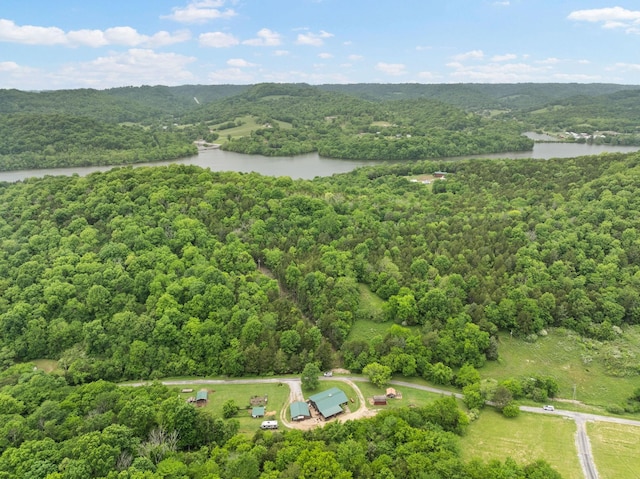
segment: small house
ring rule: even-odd
[[[206,390],[201,390],[197,392],[196,396],[196,400],[195,402],[196,406],[201,407],[206,406],[208,402],[208,391]]]
[[[291,403],[290,408],[291,419],[294,421],[298,421],[310,418],[311,416],[310,410],[308,404],[302,401],[296,401]]]
[[[386,397],[389,398],[396,398],[397,394],[398,395],[396,390],[393,388],[389,387],[386,391]]]
[[[387,396],[383,395],[375,395],[377,396],[373,396],[373,404],[376,405],[387,405]]]
[[[257,406],[259,407],[253,407],[252,409],[251,416],[254,418],[264,417],[265,415],[265,407],[261,406]]]
[[[445,179],[447,174],[447,172],[441,171],[437,171],[433,173],[433,177],[437,179]]]

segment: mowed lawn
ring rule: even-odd
[[[196,384],[176,386],[170,386],[178,391],[185,389],[194,389],[191,393],[179,393],[186,401],[189,396],[195,397],[198,391],[202,389],[208,389],[208,404],[204,408],[216,417],[223,417],[223,404],[232,398],[240,409],[235,417],[240,423],[240,432],[252,434],[259,429],[262,420],[273,419],[278,420],[281,411],[288,399],[290,391],[288,385],[281,383],[268,383],[264,384]],[[271,414],[263,418],[251,418],[250,400],[252,396],[266,396],[268,400],[264,411]]]
[[[510,338],[508,334],[500,334],[499,353],[499,361],[489,361],[479,371],[483,379],[493,378],[499,380],[510,378],[521,378],[536,374],[555,378],[560,388],[558,397],[577,400],[589,404],[605,407],[612,404],[623,405],[636,387],[640,387],[640,376],[628,377],[616,377],[606,373],[603,362],[597,357],[598,352],[589,350],[576,334],[560,329],[554,329],[545,337],[540,337],[536,342],[531,343],[518,339]],[[575,398],[573,393],[575,384]],[[631,347],[632,343],[626,343]]]
[[[509,419],[492,409],[486,409],[482,411],[479,419],[470,424],[466,433],[461,439],[463,457],[466,461],[476,457],[484,461],[495,460],[503,461],[509,456],[519,464],[524,465],[539,459],[543,459],[559,472],[564,479],[582,479],[583,475],[579,461],[575,444],[576,425],[573,421],[557,416],[547,416],[523,413],[515,419]]]
[[[587,423],[587,429],[590,440],[595,463],[600,479],[628,479],[640,477],[640,427],[600,422],[595,423]]]

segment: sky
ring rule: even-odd
[[[104,89],[123,86],[205,84],[253,84],[262,82],[347,83],[504,83],[543,82],[612,83],[640,85],[640,0],[482,0],[280,0],[3,0],[0,6],[0,89],[47,90],[86,88]]]

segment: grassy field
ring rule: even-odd
[[[37,368],[46,372],[49,373],[56,370],[58,367],[58,361],[50,359],[40,359],[31,361]]]
[[[379,409],[386,409],[396,407],[418,407],[423,406],[442,397],[442,395],[416,389],[397,386],[393,386],[402,397],[388,400],[387,406],[374,406],[369,400],[375,395],[385,395],[387,388],[379,388],[369,382],[356,382],[367,401],[367,407],[374,410]]]
[[[561,329],[549,331],[548,336],[540,338],[533,343],[511,338],[506,334],[500,335],[499,353],[500,357],[498,361],[489,362],[479,370],[483,379],[492,378],[499,380],[511,377],[525,377],[533,373],[553,377],[559,382],[559,397],[581,401],[592,405],[603,406],[614,404],[624,404],[635,388],[640,387],[640,376],[626,377],[613,377],[607,370],[602,356],[613,346],[587,343],[575,334]],[[619,347],[627,351],[639,348],[635,344],[638,330],[632,330],[621,339]],[[573,393],[575,384],[575,398]]]
[[[607,423],[587,423],[587,429],[597,470],[601,479],[628,479],[640,477],[640,427],[629,426]]]
[[[236,122],[241,121],[242,125],[237,127],[220,130],[216,130],[216,124],[211,129],[220,135],[220,140],[226,140],[229,135],[234,138],[249,135],[253,131],[263,127],[263,124],[258,124],[253,116],[245,116],[234,119]],[[283,129],[292,128],[291,124],[286,122],[274,120]]]
[[[577,454],[574,437],[576,430],[575,422],[556,416],[544,416],[523,413],[516,419],[509,419],[492,409],[486,409],[481,412],[480,418],[469,426],[467,434],[461,438],[461,443],[464,459],[468,460],[477,457],[485,461],[496,459],[502,461],[509,456],[520,464],[530,463],[538,459],[544,459],[566,479],[582,479],[582,473]]]
[[[205,389],[209,390],[208,403],[205,409],[217,417],[222,417],[222,407],[227,400],[233,399],[240,409],[236,417],[240,423],[240,432],[252,434],[258,429],[262,420],[277,419],[289,396],[290,389],[286,384],[269,383],[265,384],[228,384],[202,385],[198,384],[175,386],[171,386],[178,391],[185,389],[194,389],[191,393],[179,393],[185,400],[190,396],[195,396],[198,390]],[[274,413],[261,418],[255,419],[251,417],[250,400],[252,396],[268,396],[266,411]]]

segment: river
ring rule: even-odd
[[[358,167],[380,165],[380,161],[330,159],[321,157],[316,153],[287,157],[269,157],[228,152],[218,149],[201,150],[197,155],[178,160],[137,164],[131,166],[159,166],[171,164],[182,164],[195,165],[215,171],[255,172],[270,176],[288,176],[294,179],[312,179],[317,176],[329,176],[350,171]],[[629,153],[640,150],[640,147],[579,144],[575,143],[557,143],[544,142],[535,144],[532,151],[467,156],[454,158],[443,158],[436,161],[448,161],[471,158],[508,158],[517,159],[532,158],[536,159],[567,158],[611,152]],[[97,171],[107,171],[114,166],[92,166],[83,167],[44,169],[36,169],[0,172],[0,181],[13,182],[20,181],[30,177],[43,177],[49,175],[76,175],[84,176]]]

